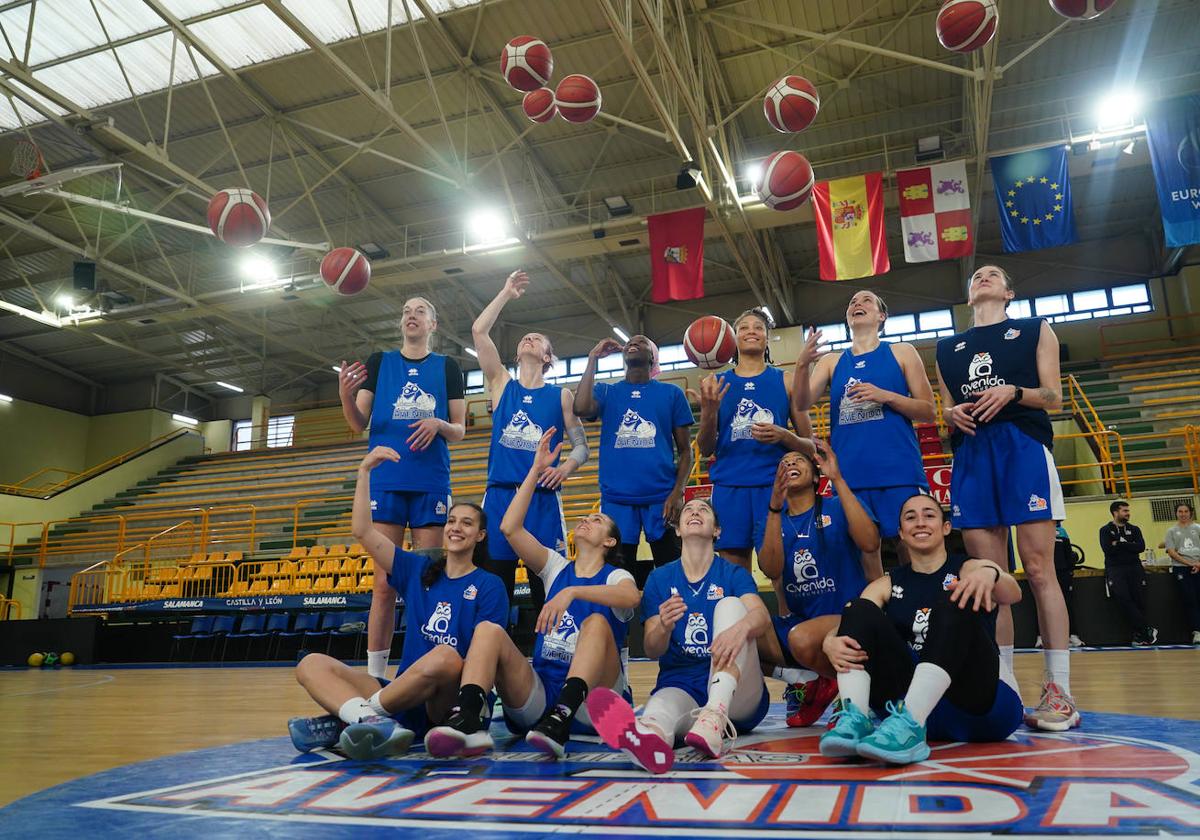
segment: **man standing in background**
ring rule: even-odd
[[[1146,578],[1141,559],[1145,546],[1143,535],[1138,527],[1130,524],[1130,509],[1127,502],[1118,499],[1110,505],[1111,521],[1099,530],[1099,542],[1104,555],[1106,587],[1110,597],[1117,601],[1134,631],[1133,642],[1134,646],[1149,646],[1157,641],[1157,629],[1150,625],[1145,614],[1145,591]]]

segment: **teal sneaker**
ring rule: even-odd
[[[838,710],[833,713],[830,720],[833,727],[823,734],[818,742],[821,755],[828,757],[853,757],[858,755],[858,746],[860,741],[873,732],[874,728],[868,716],[851,701],[843,700]]]
[[[885,705],[889,715],[872,733],[860,740],[857,746],[857,754],[862,757],[891,764],[907,764],[922,761],[929,757],[930,749],[926,741],[926,728],[915,722],[902,701],[895,703],[890,701]]]
[[[348,726],[341,732],[338,742],[340,749],[349,758],[362,761],[383,759],[407,752],[414,738],[414,733],[402,726],[392,718],[381,716],[370,716],[356,724]]]

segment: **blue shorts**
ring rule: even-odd
[[[662,511],[665,498],[660,502],[645,504],[627,504],[601,499],[601,512],[613,519],[618,526],[623,544],[637,544],[641,533],[645,532],[645,538],[648,543],[654,542],[662,538],[666,531],[667,526],[663,519]]]
[[[721,533],[715,544],[716,549],[760,549],[763,540],[772,487],[768,485],[747,487],[737,487],[713,485],[711,503],[719,518]]]
[[[445,525],[449,508],[451,504],[451,497],[449,493],[430,493],[415,491],[400,491],[382,490],[372,492],[371,505],[373,521],[412,528]]]
[[[950,495],[953,523],[956,528],[987,528],[1019,525],[1030,522],[1065,519],[1065,508],[1061,487],[1052,454],[1045,446],[1018,429],[1013,423],[1002,422],[978,427],[974,436],[965,435],[954,456]]]
[[[888,487],[853,488],[854,495],[879,527],[880,537],[893,538],[898,536],[900,512],[905,500],[918,493],[929,495],[929,486],[905,485]]]
[[[533,674],[534,681],[530,695],[524,705],[518,708],[503,706],[503,716],[507,728],[516,735],[523,735],[530,731],[558,698],[565,682],[565,677],[560,681],[549,681],[535,668]],[[585,702],[578,710],[571,723],[570,730],[571,734],[596,735]],[[617,684],[611,688],[632,705],[633,696],[623,669],[618,677]]]
[[[705,675],[702,681],[698,682],[685,673],[665,673],[661,672],[651,694],[663,688],[676,688],[687,693],[700,707],[704,707],[708,700],[709,676]],[[739,735],[749,733],[765,718],[770,706],[770,694],[764,679],[759,704],[751,714],[741,719],[730,719]]]
[[[549,547],[561,554],[566,555],[565,524],[559,492],[543,491],[534,491],[523,525],[541,545]],[[516,493],[516,488],[504,486],[488,486],[481,504],[489,523],[488,534],[489,554],[493,560],[515,562],[518,558],[501,531],[500,524]]]
[[[784,667],[799,667],[801,663],[797,663],[790,651],[788,639],[791,629],[805,620],[802,616],[791,614],[787,616],[772,615],[773,627],[783,655]]]
[[[1024,707],[1019,696],[1008,684],[1001,680],[997,684],[996,694],[991,709],[983,714],[971,714],[959,708],[944,698],[936,705],[926,722],[928,740],[962,742],[996,742],[1005,740],[1023,724]]]
[[[417,739],[423,739],[425,735],[433,725],[428,716],[426,707],[424,703],[413,708],[404,710],[390,716],[406,729],[414,732]],[[391,680],[376,677],[381,689],[390,685]]]

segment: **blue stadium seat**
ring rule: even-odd
[[[329,648],[337,658],[342,659],[349,658],[358,659],[366,638],[369,610],[359,612],[348,612],[343,614],[341,624],[332,628],[330,632],[330,641]],[[337,640],[353,640],[352,649],[347,650],[348,645],[344,643],[335,648]],[[357,627],[343,631],[341,627],[361,624],[361,628]]]
[[[307,631],[304,635],[303,646],[304,650],[313,651],[315,643],[324,638],[326,646],[324,652],[328,655],[330,648],[332,633],[344,623],[344,617],[347,613],[332,611],[322,613],[319,625]]]
[[[207,616],[201,615],[193,618],[188,632],[184,634],[177,634],[172,636],[172,644],[168,659],[174,661],[176,652],[182,642],[190,641],[192,645],[189,654],[189,660],[194,652],[197,640],[211,636],[212,630],[216,617],[211,615]]]
[[[282,630],[276,633],[275,640],[276,644],[274,657],[268,652],[269,658],[291,658],[295,656],[301,646],[301,641],[306,632],[317,625],[320,620],[320,614],[310,612],[297,615],[291,630]],[[296,649],[288,656],[281,656],[287,642],[289,645],[292,641],[296,641]]]
[[[226,635],[223,641],[221,655],[221,661],[225,661],[229,642],[233,640],[246,642],[244,660],[248,658],[251,639],[268,635],[263,630],[266,620],[266,614],[258,612],[243,613],[236,632],[232,632]]]
[[[234,629],[237,617],[231,613],[225,615],[219,615],[214,618],[210,633],[198,638],[196,644],[200,641],[210,641],[210,648],[206,660],[215,660],[217,640],[223,641]]]

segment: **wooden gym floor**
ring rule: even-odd
[[[286,667],[232,668],[25,670],[0,673],[0,719],[7,723],[0,741],[0,805],[62,782],[126,764],[190,750],[286,735],[286,718],[318,712]],[[1072,656],[1072,687],[1081,709],[1200,720],[1200,650],[1085,651]],[[1027,702],[1035,700],[1043,662],[1041,654],[1018,654],[1015,667]],[[643,702],[653,684],[656,665],[639,661],[630,666],[636,700]],[[768,680],[774,699],[780,699],[781,683]]]

